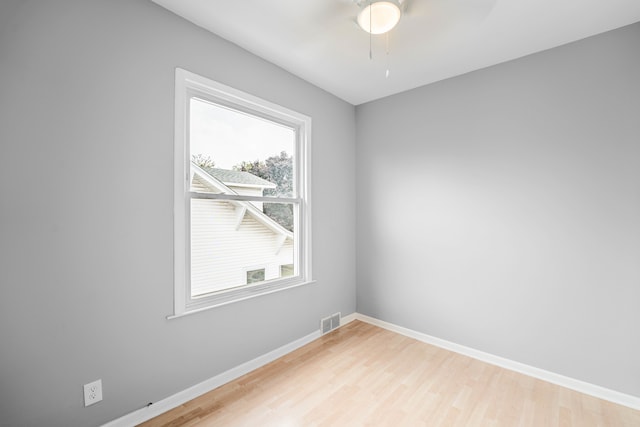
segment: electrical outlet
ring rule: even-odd
[[[85,407],[96,403],[102,400],[103,396],[102,395],[102,385],[101,378],[95,381],[84,385],[84,403]]]

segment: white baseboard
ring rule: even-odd
[[[457,344],[358,313],[353,313],[341,318],[340,327],[355,320],[359,320],[400,334],[436,346],[492,364],[605,400],[628,407],[640,410],[640,397],[629,395],[527,365]],[[131,427],[146,421],[183,404],[199,396],[238,378],[275,360],[313,341],[321,336],[320,329],[301,338],[186,389],[146,407],[135,411],[103,425],[103,427]]]
[[[358,313],[353,313],[346,316],[342,317],[341,316],[340,326],[346,325],[346,324],[351,322],[357,319]]]
[[[444,340],[371,317],[356,312],[353,318],[429,344],[471,357],[478,360],[536,378],[598,398],[638,410],[640,410],[640,397],[633,396],[558,374],[524,364]]]
[[[272,351],[224,372],[146,407],[142,408],[105,424],[101,427],[128,427],[135,426],[183,404],[195,398],[242,376],[271,362],[321,337],[321,332],[319,330],[278,348]],[[341,318],[340,327],[356,319],[356,312]]]
[[[319,330],[263,355],[224,372],[218,375],[186,389],[146,407],[133,412],[103,425],[103,427],[129,427],[134,426],[157,416],[181,405],[195,398],[242,376],[275,360],[313,341],[322,335]]]

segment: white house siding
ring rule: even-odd
[[[246,271],[265,268],[265,280],[278,278],[280,274],[280,265],[293,264],[293,242],[288,238],[282,247],[277,247],[280,234],[271,230],[256,220],[249,214],[245,214],[237,230],[236,229],[238,214],[233,202],[214,200],[192,199],[191,208],[191,284],[193,296],[246,284]]]

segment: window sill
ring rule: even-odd
[[[181,313],[165,316],[169,320],[183,317],[200,312],[245,300],[270,294],[285,290],[316,283],[316,280],[309,280],[307,281],[290,284],[283,286],[257,292],[248,292],[233,298],[233,299],[224,300],[219,302],[212,302],[212,303],[202,307],[187,309]]]

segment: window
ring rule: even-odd
[[[292,264],[289,264],[285,265],[281,265],[280,268],[280,275],[281,277],[285,277],[292,276],[294,273],[294,265]]]
[[[174,316],[180,315],[281,290],[311,282],[309,172],[309,147],[311,118],[178,68],[176,69],[176,98],[174,242],[175,293]]]
[[[263,268],[261,269],[251,270],[246,272],[246,283],[248,284],[265,281],[265,269]]]

